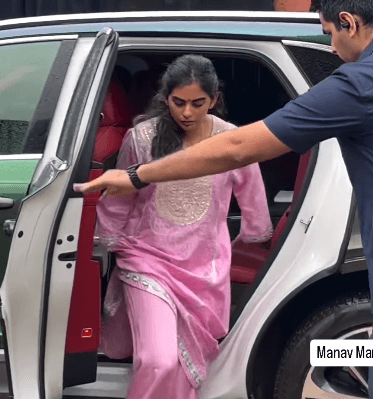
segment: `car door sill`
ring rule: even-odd
[[[97,382],[71,387],[65,388],[63,392],[63,398],[70,399],[79,398],[108,398],[106,399],[118,398],[122,399],[127,390],[128,385],[130,381],[132,366],[132,364],[107,362],[99,362],[97,370]]]

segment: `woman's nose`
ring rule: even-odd
[[[183,115],[185,118],[189,118],[192,114],[191,104],[190,106],[190,104],[186,104],[183,111]]]

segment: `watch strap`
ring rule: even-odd
[[[142,182],[138,175],[136,171],[142,165],[140,164],[136,164],[138,165],[133,165],[127,168],[126,171],[128,175],[131,182],[136,189],[141,189],[149,185],[149,183]]]

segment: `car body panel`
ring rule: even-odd
[[[221,355],[211,364],[210,372],[214,377],[208,380],[202,388],[202,397],[210,398],[243,397],[246,393],[242,389],[246,382],[246,366],[256,339],[262,329],[282,300],[322,272],[326,272],[336,264],[339,256],[339,252],[345,237],[345,232],[348,221],[352,195],[352,189],[337,141],[333,139],[320,144],[318,159],[313,177],[296,222],[271,267],[246,306],[239,319],[221,345]],[[301,220],[307,222],[313,217],[309,228],[306,233]],[[328,225],[334,226],[333,230],[335,233],[332,237],[324,227]],[[333,165],[330,165],[330,154],[333,154]],[[244,340],[246,344],[244,349],[240,343]]]
[[[13,199],[15,203],[12,208],[6,209],[0,209],[0,281],[2,281],[5,272],[11,241],[11,237],[5,234],[3,229],[3,225],[6,220],[15,220],[18,212],[21,200],[25,197],[34,172],[40,157],[34,155],[28,156],[21,156],[14,157],[0,156],[0,174],[1,178],[0,191],[0,197],[3,197]],[[30,159],[31,157],[36,159]]]
[[[78,25],[64,25],[63,30],[66,34],[78,32],[79,34],[95,32],[95,28],[103,28],[109,25],[117,31],[127,35],[141,34],[143,32],[164,35],[186,36],[191,35],[208,36],[210,35],[228,37],[226,36],[245,36],[281,38],[291,38],[304,39],[308,41],[321,41],[325,44],[325,38],[321,39],[322,32],[320,25],[315,25],[311,28],[305,24],[296,24],[296,26],[283,22],[276,23],[276,27],[265,22],[247,22],[243,21],[231,22],[214,21],[214,22],[203,21],[199,22],[193,21],[174,21],[166,22],[162,21],[146,22],[114,22],[108,23],[98,23],[94,24],[82,23]],[[57,34],[61,34],[62,30],[60,26],[49,26],[47,27],[39,27],[24,29],[19,28],[12,30],[12,34],[16,37]],[[9,36],[9,31],[4,32],[0,30],[0,38],[5,38]]]
[[[61,259],[61,254],[72,253],[77,252],[78,240],[69,241],[66,237],[70,236],[77,238],[79,235],[80,222],[82,213],[83,198],[73,198],[68,200],[63,216],[61,220],[57,236],[62,242],[61,244],[56,243],[54,247],[53,259],[50,283],[50,294],[48,304],[47,335],[45,345],[45,397],[49,398],[61,396],[63,388],[63,378],[66,335],[69,315],[69,308],[74,278],[76,260],[70,260],[68,261]]]
[[[92,33],[109,25],[121,35],[141,35],[142,33],[151,34],[183,36],[195,35],[208,37],[217,36],[226,37],[233,36],[245,38],[252,35],[258,40],[265,37],[295,39],[330,45],[330,39],[322,33],[322,29],[317,15],[312,13],[301,13],[294,15],[290,13],[230,12],[179,12],[161,13],[157,12],[147,13],[137,13],[116,13],[77,15],[59,16],[52,16],[47,19],[42,17],[5,21],[0,24],[0,38],[61,34],[75,33],[86,34]]]

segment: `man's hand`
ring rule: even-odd
[[[74,184],[74,191],[81,192],[85,194],[98,191],[105,190],[104,197],[113,197],[128,196],[136,191],[136,188],[132,184],[125,170],[109,170],[102,175],[98,178],[90,182],[82,184]]]

